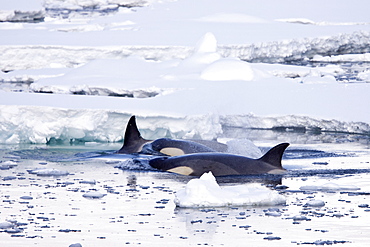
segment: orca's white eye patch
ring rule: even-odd
[[[180,167],[176,167],[168,170],[166,171],[171,172],[183,175],[187,175],[187,176],[192,174],[195,171],[191,168],[186,166],[178,166]]]
[[[182,149],[170,147],[166,147],[168,148],[164,148],[160,150],[161,153],[171,156],[177,156],[184,155],[185,153]]]

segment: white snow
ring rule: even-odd
[[[318,62],[369,62],[370,60],[370,53],[366,53],[362,54],[353,54],[341,55],[325,56],[315,55],[312,60]]]
[[[191,138],[214,139],[222,135],[224,127],[259,128],[271,128],[277,126],[290,126],[317,127],[324,130],[364,133],[370,132],[369,96],[369,68],[357,73],[358,83],[345,83],[337,80],[347,72],[338,64],[316,67],[279,64],[298,60],[305,62],[368,62],[370,38],[367,16],[368,2],[356,1],[350,5],[331,0],[324,2],[315,0],[303,6],[289,1],[272,2],[265,0],[261,2],[236,0],[231,4],[222,1],[200,0],[191,4],[185,0],[171,1],[110,0],[10,1],[1,0],[1,10],[13,12],[20,9],[26,17],[41,11],[45,16],[44,22],[32,23],[22,22],[18,23],[0,22],[0,143],[44,143],[56,139],[68,142],[72,140],[113,142],[122,140],[123,130],[129,115],[139,115],[139,126],[147,139],[168,135],[178,138]],[[124,8],[123,5],[144,7]],[[95,13],[88,12],[93,5]],[[12,21],[9,16],[2,21]],[[296,23],[305,23],[313,25],[300,25]]]
[[[43,9],[42,5],[43,5],[44,0],[31,0],[33,1],[25,0],[20,0],[12,1],[4,0],[0,0],[0,9],[3,10],[17,10],[26,11],[41,10]]]
[[[370,82],[370,70],[365,70],[367,71],[360,72],[357,76],[357,78],[368,83]]]
[[[219,207],[235,205],[273,205],[284,204],[286,200],[284,196],[280,195],[275,191],[269,189],[258,184],[241,185],[220,187],[217,183],[215,177],[210,172],[203,174],[200,178],[190,180],[187,184],[185,188],[176,192],[175,204],[179,207]]]
[[[250,65],[237,59],[223,59],[214,62],[205,68],[201,73],[200,78],[205,80],[216,81],[241,80],[244,81],[251,81],[254,77],[254,73]]]
[[[25,0],[20,0],[12,1],[0,0],[0,22],[7,21],[16,21],[14,22],[23,21],[32,21],[40,18],[44,18],[44,10],[42,6],[42,0],[31,0],[33,1]]]

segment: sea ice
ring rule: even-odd
[[[103,194],[99,192],[95,191],[90,191],[88,192],[84,194],[83,193],[83,197],[93,199],[99,199],[107,195],[105,194]]]
[[[330,182],[332,183],[326,183],[322,185],[308,185],[302,186],[301,185],[300,190],[311,191],[330,191],[349,190],[360,190],[360,188],[354,185],[341,185],[334,183]]]
[[[0,162],[0,170],[7,170],[13,168],[13,167],[17,166],[17,162],[11,161],[6,161],[4,162]]]
[[[357,76],[357,78],[361,80],[366,82],[370,82],[370,70],[365,70],[367,71],[360,72]],[[370,53],[369,56],[370,58]]]
[[[65,171],[57,170],[59,169],[49,168],[40,168],[38,169],[29,170],[27,171],[31,174],[35,174],[39,176],[65,176],[69,174],[69,172]]]
[[[70,244],[69,247],[81,247],[83,246],[79,243],[73,243],[75,244]]]
[[[216,9],[203,7],[215,4],[210,1],[198,1],[191,5],[183,1],[170,2],[155,0],[146,1],[134,0],[61,0],[9,1],[1,0],[3,10],[15,11],[20,7],[31,15],[31,11],[49,10],[64,12],[106,10],[120,8],[117,12],[102,16],[77,17],[72,14],[67,18],[49,17],[42,23],[0,23],[1,38],[0,43],[0,143],[48,143],[53,140],[68,143],[77,140],[81,142],[113,142],[122,141],[122,126],[129,115],[145,116],[142,131],[156,137],[215,139],[222,136],[224,127],[261,128],[272,128],[278,126],[299,126],[327,131],[338,131],[358,133],[368,133],[370,129],[368,109],[368,83],[337,83],[336,78],[345,72],[339,65],[320,67],[286,65],[286,63],[320,61],[369,61],[369,51],[370,33],[365,30],[368,25],[326,26],[302,25],[276,21],[276,19],[288,18],[292,10],[301,10],[300,4],[282,3],[269,3],[270,9],[279,8],[282,12],[272,11],[248,1],[237,1],[233,4],[222,4],[222,12]],[[327,23],[364,23],[367,19],[360,14],[346,15],[327,11],[321,20]],[[309,6],[303,20],[299,15],[289,21],[314,24],[318,17],[317,10],[313,8],[319,0]],[[367,8],[354,5],[336,9],[346,14],[349,8],[363,13]],[[153,3],[153,8],[131,8],[124,11],[122,6],[141,6]],[[359,80],[368,81],[370,75],[365,71],[356,75]],[[193,48],[191,43],[202,37]]]
[[[325,202],[321,200],[312,200],[308,201],[305,205],[307,206],[314,207],[321,207],[325,206]]]
[[[218,185],[215,178],[210,171],[204,174],[198,179],[193,179],[188,182],[185,188],[176,192],[175,204],[179,207],[219,207],[235,205],[241,206],[242,205],[273,205],[284,204],[286,201],[285,197],[267,188],[257,184],[242,185],[222,187]]]
[[[14,227],[14,224],[10,222],[6,221],[4,222],[0,222],[0,229],[6,229]]]

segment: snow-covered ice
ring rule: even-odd
[[[232,206],[243,206],[251,205],[249,206],[264,205],[275,205],[284,204],[286,200],[284,196],[280,195],[276,192],[257,184],[240,185],[220,187],[217,183],[215,178],[210,171],[203,174],[200,178],[196,178],[191,180],[187,183],[185,188],[176,192],[175,204],[179,207],[217,207]]]
[[[233,127],[256,128],[272,128],[278,126],[297,126],[335,131],[366,133],[370,130],[367,109],[367,83],[346,84],[337,82],[335,76],[341,73],[342,69],[337,66],[329,66],[320,68],[248,63],[236,58],[223,58],[216,50],[216,38],[208,32],[197,44],[194,52],[187,59],[155,62],[136,57],[124,59],[112,59],[94,60],[72,70],[55,70],[55,76],[22,76],[30,85],[26,92],[20,93],[10,89],[0,92],[2,96],[0,141],[4,143],[28,142],[35,143],[45,143],[53,139],[68,141],[78,139],[82,141],[105,141],[114,142],[122,139],[124,120],[131,114],[145,116],[147,120],[152,117],[156,120],[145,123],[141,126],[150,125],[151,132],[163,129],[178,138],[192,138],[215,139],[222,133],[222,126],[228,126],[229,118],[233,118]],[[11,78],[11,72],[4,75],[4,82],[19,82],[16,75]],[[197,120],[190,126],[188,119]],[[205,120],[209,128],[200,127],[204,125]],[[243,120],[236,124],[235,119]],[[112,123],[113,119],[120,123]]]
[[[303,13],[301,6],[286,1],[256,5],[253,1],[237,1],[229,5],[207,0],[197,1],[192,4],[182,1],[112,1],[108,0],[84,1],[62,1],[4,2],[1,7],[5,11],[20,10],[31,16],[34,11],[44,11],[45,18],[43,22],[34,23],[20,22],[0,22],[0,31],[3,37],[0,41],[0,143],[45,143],[55,140],[69,142],[75,140],[113,142],[122,140],[123,125],[128,117],[133,114],[143,117],[140,125],[148,135],[155,136],[160,132],[178,138],[192,138],[213,139],[221,136],[225,127],[260,128],[270,128],[282,126],[297,126],[332,131],[366,133],[370,132],[368,108],[369,75],[366,68],[355,75],[359,83],[344,83],[340,80],[347,72],[336,62],[345,61],[367,62],[370,39],[367,20],[364,16],[367,3],[361,2],[345,7],[335,1],[327,1],[324,7],[321,2],[315,1],[305,7]],[[325,62],[330,64],[318,67],[300,65],[313,62]],[[336,11],[324,11],[332,7],[336,5]],[[312,7],[317,5],[322,6],[320,10]],[[55,13],[64,12],[63,16]]]

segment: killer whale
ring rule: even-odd
[[[228,145],[220,143],[216,141],[196,140],[184,140],[165,138],[161,138],[154,140],[147,140],[142,137],[136,123],[136,117],[132,115],[127,124],[124,137],[124,143],[121,149],[116,152],[122,154],[129,154],[136,153],[148,155],[167,156],[174,156],[194,153],[217,152],[226,152]]]
[[[289,145],[289,143],[281,143],[272,148],[264,155],[258,159],[253,159],[243,156],[216,152],[210,153],[200,153],[184,155],[173,157],[160,157],[149,160],[149,165],[157,169],[184,175],[197,176],[201,176],[203,173],[211,171],[214,176],[241,175],[270,174],[281,174],[285,172],[285,170],[282,166],[281,161],[284,151]]]
[[[128,154],[137,153],[141,151],[144,144],[145,144],[152,141],[151,140],[147,140],[143,138],[142,138],[141,134],[138,129],[136,122],[136,118],[135,116],[131,116],[126,126],[126,128],[124,136],[124,141],[123,145],[120,150],[117,151],[117,153],[124,154]]]
[[[196,153],[200,153],[217,152],[217,151],[205,145],[198,143],[194,141],[165,138],[161,138],[153,141],[144,145],[141,152],[143,154],[160,155],[177,156],[187,154]]]

